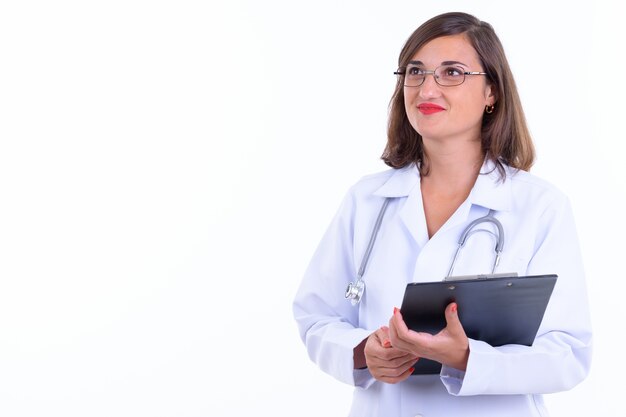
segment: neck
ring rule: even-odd
[[[428,234],[430,238],[442,227],[469,195],[475,183],[484,159],[479,141],[459,142],[449,144],[435,143],[434,147],[432,142],[425,141],[426,159],[428,163],[428,175],[421,177],[421,189]]]
[[[426,181],[432,184],[436,184],[452,188],[465,188],[473,186],[484,161],[484,155],[482,151],[480,141],[469,141],[461,144],[457,142],[451,146],[447,144],[437,143],[428,143],[425,141],[425,146],[428,165],[428,175],[422,178],[422,182]]]

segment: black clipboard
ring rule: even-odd
[[[516,277],[518,276],[446,281],[411,283],[407,285],[401,308],[403,319],[409,328],[416,331],[436,334],[446,326],[444,311],[447,305],[452,302],[457,302],[459,318],[468,337],[472,339],[484,341],[493,346],[512,344],[531,346],[535,338],[557,279],[557,274]],[[414,374],[439,374],[441,369],[441,363],[423,358],[416,362]]]

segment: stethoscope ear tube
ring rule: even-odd
[[[466,228],[461,235],[458,242],[458,246],[454,256],[449,270],[446,279],[451,277],[459,254],[461,249],[465,244],[468,238],[474,233],[482,231],[490,233],[496,237],[496,242],[495,251],[496,255],[491,273],[493,274],[500,261],[500,255],[503,249],[504,243],[504,231],[501,222],[493,216],[495,210],[489,210],[488,214],[471,222]],[[477,225],[487,222],[496,225],[498,231],[497,235],[490,231],[485,229],[473,230]]]

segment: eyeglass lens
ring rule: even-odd
[[[416,65],[408,65],[405,72],[404,86],[415,87],[422,85],[427,75],[432,74],[439,85],[446,86],[454,86],[462,84],[465,79],[465,74],[463,69],[455,66],[441,66],[432,71]]]

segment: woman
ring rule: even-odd
[[[591,333],[582,264],[569,200],[553,186],[527,173],[535,156],[513,78],[500,42],[490,25],[464,13],[447,13],[428,20],[411,35],[400,54],[397,86],[391,102],[387,145],[382,158],[393,169],[364,178],[352,187],[314,255],[294,301],[294,314],[311,359],[324,371],[355,387],[351,416],[547,416],[541,394],[571,389],[588,375],[591,356]],[[508,236],[497,272],[514,272],[523,276],[555,273],[559,276],[533,346],[507,345],[496,347],[468,338],[457,315],[457,306],[454,302],[445,309],[447,326],[435,336],[409,330],[396,306],[401,303],[407,282],[438,281],[446,275],[459,238],[467,224],[493,210]],[[470,238],[455,266],[454,275],[487,273],[493,268],[493,238],[487,233],[477,233]],[[363,279],[367,287],[356,307],[344,298],[345,286],[357,280],[358,269],[365,254],[375,221],[385,200],[389,200]],[[414,363],[423,358],[442,363],[440,375],[412,375]]]

